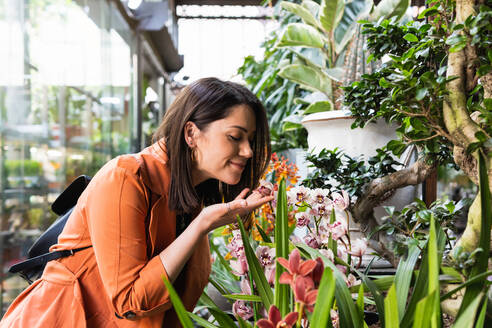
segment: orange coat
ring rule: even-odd
[[[108,162],[94,177],[80,198],[56,245],[50,250],[73,249],[90,245],[94,246],[68,257],[49,262],[41,278],[36,281],[13,302],[0,323],[0,327],[51,327],[180,327],[161,276],[167,275],[158,254],[175,240],[176,222],[175,214],[167,207],[167,198],[170,179],[166,153],[155,144],[134,155],[122,155]],[[207,283],[210,272],[210,254],[208,240],[205,236],[200,242],[174,285],[188,310],[192,310]],[[148,198],[149,190],[152,197],[149,221],[147,214],[149,210]]]

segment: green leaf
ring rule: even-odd
[[[486,160],[481,152],[479,152],[479,192],[482,216],[481,215],[480,237],[478,247],[483,250],[478,256],[475,263],[470,271],[469,279],[483,272],[487,271],[488,265],[488,257],[490,250],[490,234],[492,218],[492,204],[490,191],[489,187],[487,169],[486,164]],[[484,280],[480,280],[475,283],[467,287],[458,315],[459,317],[465,310],[482,291],[484,287]]]
[[[466,307],[462,312],[460,307],[460,313],[458,314],[452,327],[459,328],[474,328],[475,317],[480,303],[483,297],[483,293],[479,293]]]
[[[216,328],[221,326],[219,326],[213,325],[213,324],[199,316],[191,312],[188,312],[188,315],[196,322],[202,327],[209,328]]]
[[[305,65],[296,64],[292,64],[286,66],[282,68],[278,74],[281,77],[292,81],[299,84],[303,88],[313,91],[319,91],[325,94],[329,99],[332,96],[331,81],[329,77],[322,71]]]
[[[343,68],[340,67],[337,67],[333,68],[325,69],[324,72],[327,76],[333,80],[340,82],[341,82],[345,74],[345,72]]]
[[[450,53],[456,52],[460,51],[465,48],[467,44],[466,41],[464,42],[458,43],[451,47],[449,50]]]
[[[303,115],[326,111],[330,111],[334,109],[333,104],[330,102],[332,101],[318,101],[320,102],[311,103],[313,104],[309,105],[303,113]]]
[[[275,233],[276,253],[276,258],[284,258],[288,259],[289,253],[289,238],[288,215],[286,189],[286,183],[284,179],[282,179],[279,186],[277,197],[276,221],[274,235]],[[286,270],[276,261],[275,284],[275,295],[274,302],[280,311],[283,318],[289,311],[290,297],[290,290],[288,284],[280,284],[279,281],[280,275]],[[268,309],[269,307],[264,306]]]
[[[324,36],[314,28],[308,25],[301,23],[290,23],[285,29],[283,33],[277,46],[278,47],[300,46],[305,47],[322,48],[326,42]]]
[[[408,256],[404,260],[402,259],[399,264],[395,275],[396,297],[398,306],[399,320],[400,322],[403,317],[408,296],[409,288],[413,273],[414,267],[420,254],[420,249],[416,245],[412,245],[408,251]]]
[[[185,328],[193,328],[194,326],[185,308],[173,286],[165,276],[162,276],[163,281],[168,292],[175,311],[181,324]]]
[[[313,315],[310,321],[312,327],[332,327],[331,319],[330,314],[330,310],[333,305],[335,290],[335,279],[333,273],[331,269],[327,267],[324,270],[318,291],[318,294],[315,305]]]
[[[271,239],[270,238],[261,227],[257,224],[256,223],[256,227],[262,238],[264,242],[271,243],[272,243]]]
[[[303,128],[302,124],[290,122],[285,122],[282,127],[282,132],[284,132],[296,130],[301,129]]]
[[[403,16],[410,4],[410,0],[381,0],[375,8],[371,15],[370,19],[373,21],[376,21],[383,17],[388,19],[394,16],[396,16],[398,20]]]
[[[298,16],[307,24],[312,26],[316,28],[320,28],[319,22],[318,21],[308,9],[300,5],[291,2],[283,1],[281,3],[281,7],[286,10],[291,12]]]
[[[334,30],[335,52],[337,54],[341,53],[347,44],[352,38],[357,28],[357,21],[367,16],[372,8],[373,2],[372,0],[355,0],[348,2],[346,2],[343,15],[340,21]]]
[[[419,40],[415,35],[411,33],[408,33],[403,36],[404,39],[410,42],[418,42]]]
[[[273,304],[273,294],[270,286],[265,276],[262,268],[249,242],[249,239],[244,227],[243,223],[240,217],[238,215],[238,222],[243,242],[244,249],[248,264],[250,272],[256,285],[258,293],[262,300],[263,304],[265,308],[270,308],[270,305]]]
[[[394,283],[390,289],[384,301],[384,316],[385,328],[399,328],[398,301],[397,303],[396,290]]]
[[[223,296],[229,299],[236,300],[241,300],[255,302],[260,302],[262,301],[261,297],[260,297],[256,295],[238,294],[227,294]]]
[[[429,262],[428,287],[428,295],[432,294],[434,297],[430,306],[432,307],[432,314],[430,318],[432,328],[433,327],[439,327],[440,323],[440,313],[439,290],[439,272],[441,253],[440,255],[438,251],[436,231],[436,225],[434,215],[431,215],[431,220],[428,244],[428,258]]]
[[[433,306],[434,300],[436,296],[436,292],[434,292],[421,299],[417,304],[414,318],[413,323],[413,328],[427,328],[431,327],[431,322],[430,318],[432,314],[433,310]]]
[[[344,0],[322,0],[321,4],[320,19],[321,24],[327,33],[331,33],[336,27],[343,16],[345,3]]]
[[[482,308],[476,322],[475,328],[483,328],[485,323],[485,318],[487,307],[487,301],[484,301],[482,307]]]
[[[219,324],[220,327],[229,328],[236,328],[236,325],[233,319],[226,313],[222,311],[217,308],[209,308],[210,313],[212,314]]]
[[[427,96],[428,90],[427,88],[421,88],[417,90],[416,95],[416,100],[420,100],[419,101],[423,99]]]
[[[361,319],[361,322],[364,322],[364,289],[363,284],[361,284],[358,292],[357,302],[356,300],[357,307],[359,311],[359,315]]]

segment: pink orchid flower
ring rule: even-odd
[[[263,196],[271,196],[274,190],[274,186],[272,183],[265,180],[260,180],[259,184],[260,184],[258,188],[255,190],[258,192]]]
[[[275,248],[271,248],[267,246],[259,246],[256,250],[256,255],[262,267],[270,267],[275,265]]]
[[[295,249],[289,254],[289,260],[282,258],[278,258],[277,260],[288,272],[283,272],[278,281],[283,284],[290,284],[293,289],[295,288],[295,281],[299,278],[301,280],[305,280],[306,285],[314,287],[314,283],[309,275],[313,270],[316,266],[316,260],[307,260],[305,261],[301,260],[299,250]]]
[[[332,192],[331,197],[335,206],[336,206],[342,211],[348,208],[350,204],[350,201],[348,193],[344,190],[342,190],[341,193],[333,193]]]
[[[254,315],[254,313],[251,307],[247,305],[245,301],[240,300],[236,300],[238,301],[235,301],[232,307],[232,310],[234,315],[240,317],[244,320],[248,320],[250,318]]]
[[[261,319],[256,323],[259,328],[281,328],[279,327],[291,328],[296,322],[298,318],[298,312],[291,312],[282,319],[279,309],[275,305],[271,305],[269,310],[268,319]]]
[[[301,303],[308,312],[313,312],[316,299],[318,294],[318,290],[310,290],[309,286],[306,286],[304,279],[297,279],[295,283],[295,287],[294,291],[295,297],[296,302]]]
[[[303,227],[309,224],[310,222],[310,218],[307,212],[300,212],[295,214],[296,222],[296,226],[299,227]]]
[[[352,242],[351,246],[351,250],[348,251],[348,253],[354,256],[358,257],[362,257],[365,253],[367,249],[367,240],[364,238],[359,238]]]

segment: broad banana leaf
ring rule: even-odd
[[[288,24],[281,37],[277,47],[301,46],[308,47],[319,48],[323,48],[323,47],[327,41],[321,33],[313,27],[302,23],[292,23]]]
[[[382,17],[389,19],[395,15],[399,20],[404,14],[410,5],[410,0],[382,0],[375,8],[370,17],[371,21],[375,21]]]
[[[357,21],[362,19],[366,19],[369,13],[373,6],[373,0],[353,0],[345,5],[344,13],[340,21],[336,27],[334,33],[335,51],[338,55],[344,49],[347,44],[352,38],[356,30],[357,25]]]
[[[306,8],[301,5],[296,4],[291,2],[283,1],[281,3],[281,7],[286,10],[300,17],[303,21],[305,23],[318,29],[322,29],[318,21],[312,13]]]
[[[325,94],[330,100],[332,96],[331,80],[328,75],[323,71],[304,65],[294,64],[283,67],[278,74],[281,77],[292,81],[298,83],[301,87],[311,91],[319,91]]]
[[[326,33],[331,33],[336,27],[340,21],[344,13],[345,1],[343,0],[322,0],[321,5],[320,17],[320,21]]]

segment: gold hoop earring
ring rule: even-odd
[[[191,148],[190,146],[190,153],[191,161],[194,162],[196,161],[196,157],[195,148]]]

